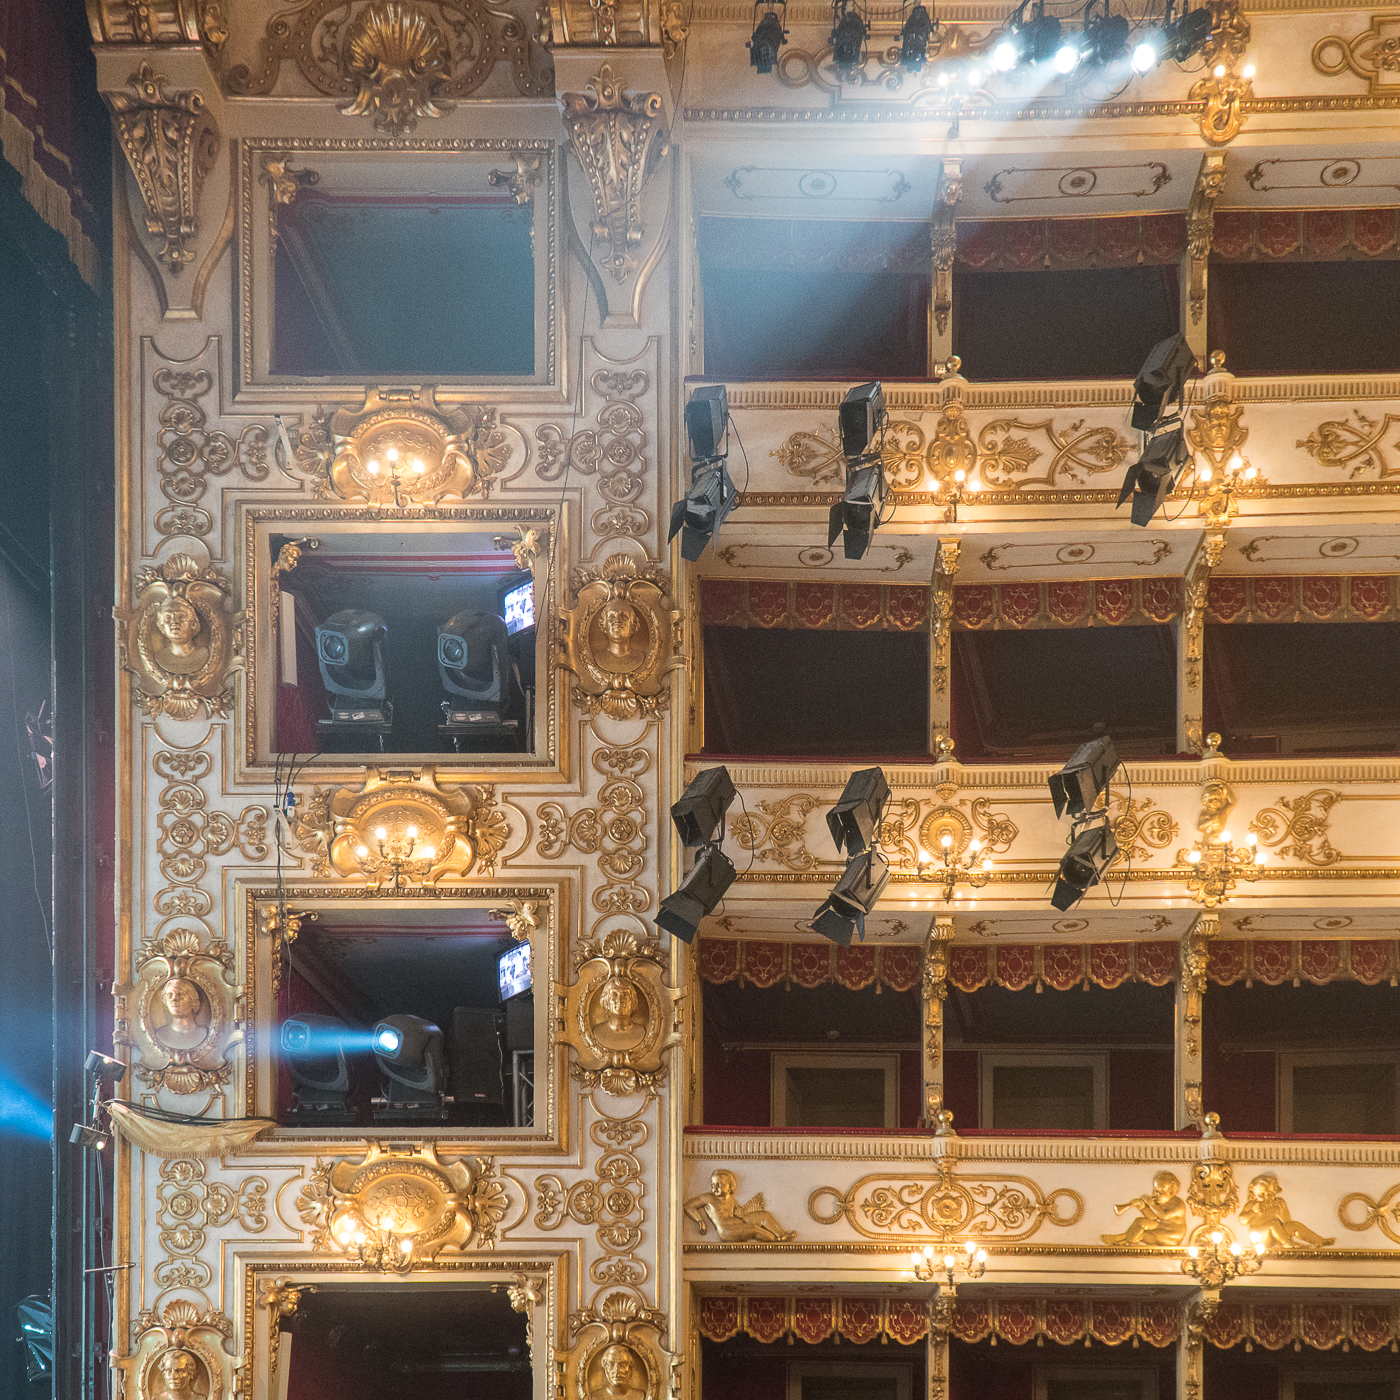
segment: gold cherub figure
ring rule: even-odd
[[[1157,1172],[1153,1179],[1151,1193],[1114,1207],[1118,1215],[1135,1208],[1140,1214],[1123,1233],[1102,1235],[1103,1242],[1108,1245],[1181,1247],[1185,1239],[1187,1230],[1187,1208],[1180,1195],[1180,1180],[1174,1173],[1165,1170]]]
[[[1249,1231],[1263,1236],[1263,1248],[1321,1248],[1335,1244],[1335,1238],[1326,1238],[1299,1222],[1293,1220],[1281,1194],[1281,1186],[1275,1173],[1264,1173],[1253,1178],[1249,1184],[1245,1201],[1238,1214]]]
[[[707,1233],[707,1225],[712,1223],[720,1240],[726,1242],[784,1242],[795,1238],[795,1232],[785,1230],[767,1210],[761,1192],[742,1205],[737,1200],[737,1178],[733,1172],[719,1168],[711,1174],[711,1191],[697,1195],[684,1203],[684,1214],[698,1226],[701,1235]]]

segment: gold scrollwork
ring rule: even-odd
[[[1293,857],[1315,866],[1329,866],[1342,859],[1342,853],[1332,845],[1327,827],[1332,809],[1344,796],[1339,790],[1317,789],[1292,799],[1281,796],[1276,807],[1261,811],[1248,826],[1257,835],[1261,845],[1276,848],[1279,855]]]
[[[1297,446],[1305,449],[1322,466],[1347,469],[1350,477],[1355,478],[1365,471],[1376,470],[1379,480],[1400,475],[1400,466],[1392,466],[1385,454],[1387,450],[1400,451],[1400,441],[1390,444],[1382,442],[1393,426],[1400,423],[1400,417],[1388,413],[1378,420],[1367,416],[1362,410],[1353,408],[1356,426],[1344,419],[1324,421],[1305,439],[1297,440]]]
[[[1314,45],[1311,56],[1314,69],[1325,76],[1337,76],[1348,71],[1369,81],[1372,95],[1400,87],[1400,12],[1390,11],[1372,14],[1369,27],[1353,37],[1329,34]]]
[[[203,1312],[190,1300],[178,1299],[167,1303],[163,1309],[153,1308],[140,1313],[136,1322],[137,1341],[134,1356],[121,1364],[134,1374],[137,1400],[222,1400],[230,1387],[232,1358],[225,1350],[225,1343],[232,1335],[232,1322],[213,1306]]]
[[[329,1162],[319,1159],[296,1202],[314,1251],[339,1253],[367,1269],[402,1273],[445,1254],[462,1254],[470,1244],[477,1248],[494,1246],[497,1229],[511,1205],[505,1184],[496,1176],[493,1158],[463,1158],[443,1163],[431,1143],[404,1150],[369,1143],[363,1160],[340,1159]]]
[[[961,540],[939,539],[930,602],[934,654],[933,687],[935,694],[944,695],[948,690],[952,622],[954,606],[954,579],[958,568],[961,545]]]
[[[661,1400],[663,1370],[654,1340],[664,1334],[666,1315],[643,1304],[629,1293],[615,1292],[606,1296],[597,1309],[582,1309],[569,1315],[568,1326],[571,1337],[588,1339],[579,1343],[572,1365],[575,1400]]]
[[[1085,1200],[1071,1188],[1060,1188],[1047,1193],[1028,1178],[995,1174],[956,1175],[953,1161],[945,1159],[937,1163],[935,1175],[882,1174],[863,1177],[843,1193],[835,1187],[818,1187],[808,1198],[808,1212],[819,1224],[830,1225],[844,1218],[859,1234],[872,1239],[932,1239],[940,1243],[955,1239],[995,1239],[999,1242],[1021,1241],[1034,1235],[1045,1221],[1066,1228],[1082,1218]],[[831,1211],[818,1210],[818,1199],[830,1196],[834,1202]],[[1063,1200],[1071,1213],[1060,1214],[1056,1207]]]
[[[1109,820],[1120,850],[1113,863],[1124,863],[1149,859],[1153,851],[1164,850],[1178,837],[1180,828],[1167,811],[1156,807],[1152,798],[1132,799],[1118,792],[1110,797]]]
[[[206,1242],[206,1230],[235,1223],[250,1234],[266,1230],[268,1181],[262,1176],[248,1176],[235,1185],[205,1182],[205,1165],[197,1159],[179,1158],[160,1163],[160,1183],[156,1189],[158,1240],[167,1257],[152,1270],[156,1284],[163,1289],[181,1288],[204,1289],[212,1280],[212,1266],[199,1256]]]
[[[1090,476],[1118,471],[1134,446],[1112,426],[1085,427],[1083,419],[1071,421],[1064,429],[1057,428],[1052,418],[1029,423],[1018,418],[1001,418],[985,424],[978,434],[978,468],[983,487],[990,490],[1036,486],[1051,488],[1061,485],[1061,478],[1073,485],[1085,485]],[[1033,434],[1043,434],[1052,455],[1041,476],[1027,475],[1045,453],[1030,440]]]
[[[1395,1243],[1400,1245],[1400,1183],[1396,1183],[1375,1199],[1363,1192],[1352,1192],[1343,1197],[1339,1204],[1338,1213],[1341,1223],[1349,1230],[1359,1232],[1377,1226],[1385,1236]],[[1352,1206],[1360,1206],[1364,1214],[1359,1221],[1352,1219]]]
[[[138,572],[135,607],[113,610],[121,628],[120,649],[125,667],[134,678],[133,695],[144,714],[184,720],[228,715],[233,699],[229,676],[238,648],[244,614],[230,611],[231,584],[223,573],[187,554],[176,554],[158,566]]]
[[[752,852],[755,862],[773,861],[795,871],[814,869],[819,861],[806,849],[806,816],[823,804],[820,799],[805,793],[795,793],[776,800],[762,799],[756,802],[752,813],[746,811],[730,824],[730,832],[740,848]]]
[[[216,160],[220,146],[218,128],[199,92],[167,92],[167,79],[159,75],[144,61],[128,81],[135,94],[115,93],[109,96],[118,142],[135,177],[145,208],[147,233],[163,241],[159,256],[173,275],[195,257],[191,244],[198,233],[198,204],[203,185]]]
[[[135,1067],[136,1078],[155,1089],[165,1088],[178,1095],[191,1095],[230,1081],[231,1066],[225,1058],[234,956],[223,940],[215,939],[204,949],[200,934],[192,928],[178,928],[143,944],[137,960],[137,1044],[143,1055]]]
[[[597,939],[582,940],[577,952],[578,978],[572,986],[557,986],[564,1040],[573,1046],[577,1058],[571,1070],[573,1078],[590,1090],[599,1087],[608,1094],[623,1096],[654,1090],[665,1076],[664,1052],[680,1042],[675,1020],[680,993],[663,985],[661,948],[655,938],[643,939],[627,929],[612,929]]]
[[[94,44],[133,45],[201,44],[215,57],[229,38],[222,0],[167,0],[160,4],[147,3],[143,0],[89,0],[86,11]]]
[[[613,718],[654,717],[668,708],[670,693],[668,674],[686,664],[680,652],[680,614],[670,598],[670,575],[657,564],[620,553],[609,557],[600,568],[586,567],[573,571],[570,605],[559,618],[560,668],[576,676],[573,697],[585,715],[604,713]]]

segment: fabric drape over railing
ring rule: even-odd
[[[857,991],[873,984],[879,992],[885,988],[905,993],[918,985],[922,967],[922,949],[908,945],[841,947],[830,942],[789,942],[703,938],[699,942],[699,965],[702,978],[713,985],[736,981],[762,988],[797,985],[809,989],[832,983]]]
[[[1215,577],[1209,581],[1206,620],[1218,623],[1259,623],[1391,621],[1400,616],[1396,576],[1286,576],[1282,577]]]
[[[986,946],[954,944],[949,951],[949,984],[967,993],[991,983],[1011,990],[1050,988],[1063,991],[1091,984],[1110,989],[1132,980],[1162,987],[1177,978],[1178,945],[1174,940],[1136,943],[1013,945]]]
[[[1328,1350],[1338,1346],[1355,1345],[1368,1352],[1388,1347],[1393,1351],[1400,1351],[1400,1305],[1392,1302],[1338,1303],[1221,1303],[1203,1330],[1206,1342],[1226,1350],[1243,1342],[1248,1352],[1256,1345],[1272,1351],[1289,1346]]]
[[[1010,219],[957,222],[956,265],[963,269],[1036,270],[1063,270],[1097,267],[1176,264],[1186,252],[1186,221],[1181,213],[1092,219]]]
[[[955,586],[953,624],[954,630],[979,630],[1163,624],[1178,617],[1182,606],[1181,579],[1173,577],[1059,582],[1032,582]]]
[[[1268,209],[1219,211],[1214,215],[1211,258],[1218,261],[1329,261],[1354,257],[1376,258],[1400,256],[1397,234],[1400,230],[1400,210],[1392,208],[1288,210]],[[1267,181],[1268,160],[1259,167]]]
[[[1367,985],[1400,985],[1400,941],[1392,940],[1214,940],[1210,943],[1208,971],[1209,980],[1224,986],[1243,981],[1248,987],[1257,981],[1274,987],[1288,981],[1299,986],[1305,981],[1319,986],[1334,981],[1354,980]]]

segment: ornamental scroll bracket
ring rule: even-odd
[[[935,196],[931,222],[931,245],[934,281],[934,313],[936,332],[939,337],[946,336],[952,305],[952,272],[956,249],[956,213],[962,191],[961,159],[944,157]]]
[[[940,539],[937,548],[930,613],[934,652],[933,683],[935,694],[947,695],[949,679],[949,659],[954,603],[954,579],[958,568],[961,540]]]
[[[1192,326],[1199,324],[1205,309],[1208,261],[1212,245],[1214,205],[1223,188],[1225,176],[1225,153],[1207,153],[1202,160],[1189,202],[1187,217],[1188,300]]]
[[[1252,99],[1252,66],[1236,72],[1236,65],[1243,56],[1251,36],[1251,28],[1239,0],[1210,0],[1212,32],[1203,52],[1205,75],[1192,86],[1188,95],[1191,101],[1204,103],[1199,120],[1202,136],[1212,146],[1226,145],[1238,134],[1244,123],[1244,104]]]
[[[192,244],[198,233],[198,204],[205,180],[212,169],[219,150],[219,129],[199,92],[168,92],[166,77],[158,76],[148,63],[142,63],[128,82],[132,91],[107,94],[118,141],[134,176],[144,204],[147,233],[163,242],[158,255],[172,275],[195,257]]]
[[[588,1089],[600,1088],[609,1095],[624,1096],[653,1091],[665,1077],[664,1052],[681,1042],[678,1021],[681,991],[664,986],[661,947],[655,938],[641,938],[630,930],[615,929],[579,943],[577,980],[572,986],[556,985],[563,1039],[574,1048],[576,1057],[571,1076]]]
[[[216,60],[229,36],[222,0],[166,0],[160,4],[142,3],[138,0],[88,0],[87,9],[90,30],[95,44],[141,45],[145,46],[201,44],[210,60]]]

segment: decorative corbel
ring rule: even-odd
[[[1187,219],[1188,297],[1191,325],[1199,324],[1205,309],[1208,261],[1213,239],[1213,214],[1215,202],[1223,188],[1225,176],[1225,153],[1207,153],[1202,160],[1189,201]]]
[[[1203,52],[1205,75],[1191,87],[1189,100],[1205,103],[1200,118],[1201,133],[1206,141],[1217,146],[1226,144],[1237,135],[1244,122],[1243,103],[1252,97],[1253,65],[1247,65],[1237,73],[1235,67],[1249,43],[1251,28],[1238,0],[1210,0],[1212,32]]]
[[[1207,609],[1209,582],[1212,570],[1217,566],[1225,548],[1224,532],[1208,532],[1204,539],[1186,580],[1184,620],[1185,646],[1185,684],[1188,691],[1196,695],[1201,692],[1204,621]]]
[[[218,155],[219,129],[199,92],[172,93],[166,90],[167,79],[157,75],[148,63],[143,63],[128,81],[135,94],[117,93],[108,95],[119,144],[135,176],[145,207],[147,232],[164,241],[159,255],[173,275],[194,258],[192,245],[198,230],[198,204],[203,185]]]
[[[312,1284],[297,1284],[288,1277],[274,1279],[259,1278],[257,1304],[268,1311],[270,1373],[275,1385],[277,1381],[282,1321],[296,1314],[303,1294],[316,1293],[319,1286]]]
[[[961,546],[961,540],[940,539],[938,543],[933,584],[931,619],[933,631],[933,687],[936,695],[943,696],[948,693],[950,648],[954,598],[953,590]]]
[[[927,1126],[933,1127],[943,1106],[943,1073],[942,1066],[943,1014],[949,968],[949,951],[954,935],[952,915],[939,915],[926,939],[922,980],[922,996],[924,1007],[923,1059],[924,1063],[924,1119]]]
[[[1206,993],[1210,942],[1218,933],[1219,919],[1216,913],[1203,912],[1182,940],[1180,955],[1181,964],[1177,992],[1177,1044],[1178,1078],[1177,1127],[1203,1125],[1201,1029],[1204,997]]]
[[[936,191],[931,221],[931,242],[934,289],[934,318],[936,334],[941,338],[947,333],[952,302],[951,281],[956,248],[956,210],[961,198],[962,182],[960,158],[944,157]]]
[[[543,154],[539,152],[517,151],[511,153],[510,157],[514,164],[515,169],[494,169],[488,173],[488,182],[494,187],[506,187],[518,206],[533,205],[534,193],[542,178]]]
[[[313,186],[319,182],[320,175],[312,169],[293,170],[288,159],[284,155],[274,158],[270,156],[263,161],[263,171],[258,179],[269,187],[269,222],[270,252],[275,255],[279,242],[278,223],[278,207],[290,207],[303,189]]]

